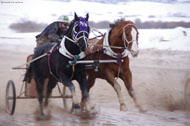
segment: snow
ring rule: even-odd
[[[147,30],[143,29],[144,30],[140,29],[139,32],[139,47],[143,49],[153,48],[158,49],[170,50],[189,51],[190,49],[190,29],[179,27],[172,29],[151,29]]]
[[[24,44],[28,46],[35,46],[35,36],[39,33],[16,33],[9,29],[9,25],[13,23],[17,22],[23,19],[26,19],[38,22],[50,23],[56,20],[58,16],[63,14],[68,15],[70,19],[73,19],[74,12],[77,12],[78,15],[84,16],[89,12],[89,20],[96,22],[106,20],[112,22],[117,19],[121,18],[125,18],[126,20],[130,20],[134,21],[138,18],[142,21],[190,21],[190,10],[189,12],[190,3],[166,3],[134,1],[117,3],[118,4],[107,4],[91,2],[76,0],[72,0],[69,2],[52,1],[44,0],[17,0],[18,3],[4,3],[8,0],[2,0],[0,4],[0,22],[0,49],[5,48],[16,45]],[[140,49],[147,49],[152,48],[168,50],[173,50],[190,51],[190,29],[186,28],[178,27],[173,29],[139,29],[139,45]],[[103,29],[102,32],[104,32],[107,30]],[[16,1],[10,0],[9,1],[15,2]],[[15,39],[9,39],[11,38],[17,38]]]

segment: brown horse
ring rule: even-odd
[[[122,111],[126,111],[127,109],[126,105],[125,105],[123,97],[121,93],[121,88],[119,84],[115,78],[119,78],[122,79],[127,89],[129,94],[134,100],[136,104],[140,111],[143,111],[140,105],[137,101],[136,96],[134,90],[132,86],[132,74],[130,70],[129,63],[129,59],[128,55],[131,53],[132,56],[135,57],[137,56],[139,51],[138,46],[138,31],[134,23],[130,21],[120,20],[114,24],[110,25],[111,29],[99,40],[95,40],[95,39],[89,41],[89,44],[94,44],[94,46],[88,47],[87,52],[87,54],[92,54],[85,59],[88,60],[116,60],[117,62],[118,63],[114,63],[98,64],[98,71],[96,72],[95,73],[93,69],[88,69],[86,70],[87,74],[87,84],[88,92],[93,85],[94,85],[96,77],[97,78],[105,79],[115,90],[119,99],[120,106],[120,110]]]

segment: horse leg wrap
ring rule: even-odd
[[[78,104],[79,106],[79,103],[76,95],[75,92],[72,92],[72,98],[74,105]]]
[[[115,81],[114,84],[114,89],[116,90],[119,101],[120,105],[120,110],[123,111],[127,111],[127,108],[124,102],[123,96],[122,96],[121,92],[121,88],[117,81]]]
[[[121,88],[119,84],[115,81],[114,86],[115,91],[116,90],[119,100],[120,104],[124,104],[123,96],[122,96],[121,92]]]
[[[127,111],[127,108],[125,104],[123,103],[121,103],[120,106],[120,111]]]

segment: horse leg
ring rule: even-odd
[[[79,103],[75,92],[75,87],[73,83],[72,83],[68,77],[67,78],[63,72],[58,72],[58,73],[61,83],[67,86],[71,92],[72,96],[73,103],[74,105],[74,109],[80,109]]]
[[[107,74],[106,79],[109,84],[111,84],[111,85],[114,89],[116,92],[119,100],[120,106],[120,110],[123,111],[127,111],[127,108],[124,102],[124,99],[121,92],[121,88],[119,84],[115,79],[112,73],[110,72],[106,72],[106,76]]]
[[[92,75],[88,75],[87,82],[87,87],[88,93],[90,91],[91,87],[95,84],[95,80],[96,78]]]
[[[46,89],[46,93],[45,97],[44,106],[47,107],[48,105],[48,99],[52,91],[52,90],[56,85],[56,81],[53,79],[49,79]]]
[[[136,105],[142,113],[143,112],[146,110],[143,110],[143,109],[139,103],[136,97],[136,94],[132,86],[132,74],[130,70],[128,69],[129,70],[124,70],[126,71],[121,74],[121,78],[124,82],[125,86],[127,89],[129,94],[133,99]]]
[[[39,78],[34,75],[34,77],[36,84],[36,88],[38,95],[38,99],[40,106],[40,115],[43,116],[44,116],[43,107],[43,89],[44,85],[43,87],[44,83],[44,79]]]
[[[82,99],[81,108],[83,109],[85,105],[86,110],[89,111],[93,109],[95,107],[93,106],[92,106],[90,102],[89,95],[86,84],[86,76],[84,71],[84,74],[77,77],[77,80],[80,86],[80,88],[82,92]]]
[[[92,75],[88,75],[87,82],[87,88],[88,94],[90,90],[93,85],[94,85],[95,81],[95,77]],[[84,107],[85,101],[85,97],[82,97],[80,107],[81,105],[81,109],[85,108]],[[81,90],[82,90],[82,89],[81,88]]]

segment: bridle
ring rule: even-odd
[[[125,56],[129,56],[128,55],[130,51],[128,47],[129,44],[135,42],[133,41],[138,41],[136,40],[132,40],[130,41],[128,40],[126,35],[125,30],[128,26],[133,26],[137,27],[133,24],[126,24],[123,28],[122,35],[122,39],[124,43],[124,47],[122,47],[120,48],[124,50],[123,51],[121,54],[120,52],[121,58],[127,57]],[[109,35],[109,31],[108,31],[105,36],[103,42],[103,47],[105,51],[103,52],[106,54],[114,58],[118,58],[118,53],[116,53],[110,48],[112,48],[109,44],[109,38],[108,40]]]
[[[135,42],[133,41],[137,42],[139,41],[135,40],[128,41],[125,31],[125,29],[129,26],[133,26],[137,27],[133,24],[126,24],[123,28],[122,39],[124,42],[124,47],[128,49],[129,51],[128,46],[129,44]],[[127,42],[127,46],[126,44]]]

